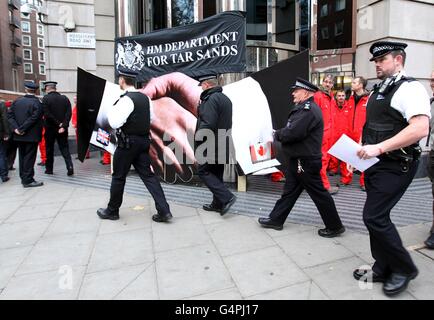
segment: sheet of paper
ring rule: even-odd
[[[346,135],[344,133],[337,142],[332,146],[328,152],[330,154],[342,161],[346,162],[354,167],[358,170],[362,172],[366,170],[375,164],[380,160],[376,157],[369,159],[365,160],[361,159],[357,156],[357,152],[360,150],[361,146],[353,140]]]

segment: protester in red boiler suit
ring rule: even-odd
[[[331,144],[332,147],[344,133],[348,136],[351,136],[352,118],[353,113],[352,107],[345,99],[345,91],[339,90],[336,95],[336,103],[333,108],[333,134]],[[340,166],[341,181],[342,184],[347,185],[351,183],[352,178],[352,174],[347,168],[347,164],[344,162],[330,155],[329,170],[335,174],[337,174]]]
[[[350,131],[350,138],[359,143],[361,142],[361,138],[364,125],[366,121],[366,107],[369,97],[369,92],[366,91],[367,80],[360,76],[353,79],[352,84],[352,91],[353,93],[349,99],[348,103],[351,107],[353,112]],[[365,192],[364,174],[362,173],[359,180],[360,188]],[[348,182],[351,183],[352,177],[352,173]]]
[[[334,194],[338,192],[339,188],[338,186],[331,186],[327,175],[327,170],[329,162],[329,154],[327,153],[331,146],[333,121],[332,114],[333,107],[335,103],[335,100],[332,93],[332,89],[334,84],[334,79],[332,75],[329,74],[324,77],[320,91],[317,91],[314,96],[314,101],[320,108],[322,112],[324,124],[324,132],[322,144],[322,166],[320,174],[324,186],[326,190],[328,190],[330,194]]]

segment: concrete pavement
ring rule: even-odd
[[[283,231],[264,229],[257,224],[257,217],[229,213],[223,217],[214,212],[206,212],[199,208],[170,203],[174,218],[169,224],[157,224],[150,219],[156,210],[148,197],[126,194],[118,221],[101,221],[95,210],[106,205],[110,191],[46,180],[44,187],[24,189],[20,184],[16,171],[11,173],[11,181],[0,185],[0,299],[230,299],[386,299],[381,290],[381,284],[375,284],[370,288],[361,288],[352,276],[353,269],[372,262],[367,235],[349,230],[341,238],[325,239],[317,236],[317,226],[287,223]],[[411,282],[408,290],[394,299],[434,299],[434,252],[423,248],[423,242],[428,234],[429,222],[400,228],[400,232],[420,271],[418,278]]]

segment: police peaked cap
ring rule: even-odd
[[[372,55],[372,57],[369,61],[373,61],[378,58],[386,55],[393,51],[400,50],[404,51],[405,49],[408,45],[406,43],[396,42],[384,41],[380,41],[372,44],[369,50]]]
[[[308,81],[298,77],[296,80],[296,83],[290,88],[294,90],[297,89],[303,89],[308,91],[315,92],[319,90],[319,88],[313,84]]]
[[[200,86],[202,82],[208,80],[212,79],[216,79],[217,77],[217,75],[213,74],[209,75],[205,75],[197,77],[197,79],[199,82],[199,86]]]
[[[24,87],[31,90],[37,90],[39,87],[40,86],[34,83],[35,82],[25,81],[24,83]]]
[[[53,86],[53,87],[57,86],[58,82],[52,81],[46,81],[44,82],[43,83],[44,87],[49,86]]]
[[[138,75],[138,72],[136,71],[126,69],[122,68],[121,67],[118,71],[119,76],[122,76],[135,79]]]

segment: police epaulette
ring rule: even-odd
[[[303,108],[305,110],[310,110],[310,103],[306,103]]]

